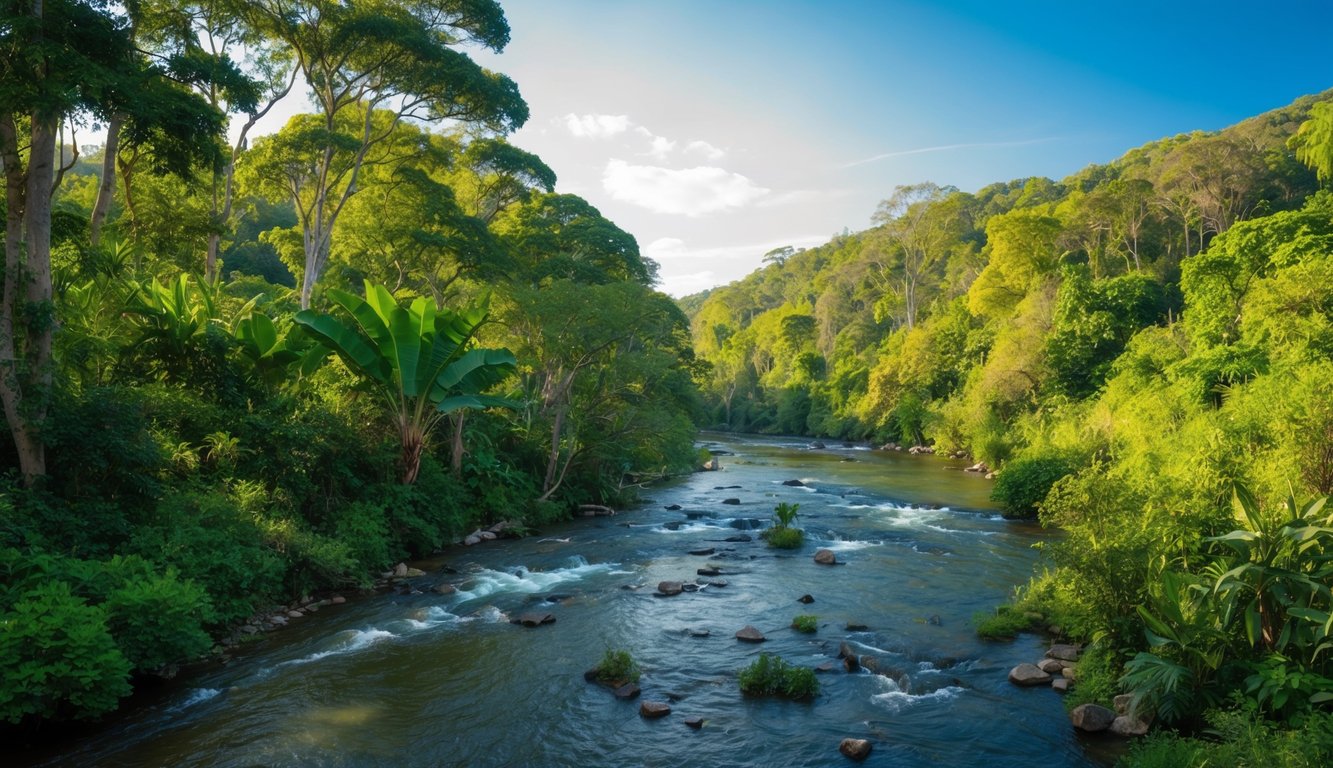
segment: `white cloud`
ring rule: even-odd
[[[769,194],[769,190],[759,186],[745,176],[716,167],[704,166],[682,169],[672,169],[658,166],[632,165],[623,160],[611,159],[603,172],[603,189],[617,199],[659,213],[698,216],[745,206]]]
[[[645,154],[656,159],[663,162],[667,160],[669,155],[676,145],[676,142],[655,134],[643,126],[638,126],[634,129],[638,134],[647,138],[650,140],[650,148]]]
[[[829,235],[801,235],[785,239],[736,245],[694,246],[677,237],[665,237],[654,240],[641,250],[644,255],[658,262],[661,268],[659,289],[664,292],[679,297],[739,279],[762,265],[762,255],[776,248],[790,246],[800,249],[819,245],[829,240]],[[708,269],[699,270],[702,261]]]
[[[701,154],[709,160],[715,160],[719,159],[725,155],[725,151],[703,140],[695,140],[686,145],[685,152],[693,152]]]
[[[658,287],[662,292],[675,297],[682,297],[701,292],[718,284],[718,280],[714,272],[709,270],[699,272],[662,278]]]
[[[627,131],[633,125],[627,115],[588,114],[584,115],[577,115],[570,113],[565,116],[564,121],[566,127],[573,136],[583,138],[607,138]]]

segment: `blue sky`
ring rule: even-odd
[[[511,140],[540,155],[560,174],[559,190],[582,195],[637,238],[643,250],[662,264],[662,289],[678,296],[739,278],[758,266],[763,253],[776,246],[814,246],[845,228],[864,230],[877,203],[899,185],[927,180],[973,190],[988,183],[1033,175],[1061,178],[1091,163],[1104,163],[1147,141],[1193,129],[1212,130],[1333,86],[1333,2],[1308,0],[1266,3],[1198,2],[881,2],[758,0],[501,0],[513,29],[512,42],[502,55],[477,57],[515,79],[532,109],[532,118]]]

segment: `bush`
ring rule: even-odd
[[[596,668],[596,676],[599,681],[607,684],[619,686],[631,682],[637,682],[641,675],[641,670],[628,651],[607,649]]]
[[[794,617],[791,625],[796,631],[804,633],[813,633],[817,632],[818,626],[818,618],[816,615],[802,614]]]
[[[973,620],[975,622],[977,635],[982,639],[991,641],[1010,640],[1014,639],[1018,633],[1030,630],[1035,621],[1024,612],[1013,606],[1007,605],[1001,605],[991,614],[979,613],[974,615]]]
[[[807,668],[791,665],[780,657],[763,653],[753,663],[739,673],[738,679],[741,691],[746,695],[761,696],[777,696],[797,700],[813,698],[818,692],[818,681],[813,670]]]
[[[0,719],[18,724],[25,716],[89,718],[114,709],[120,699],[131,691],[127,680],[132,666],[116,645],[107,627],[105,611],[72,594],[68,585],[55,580],[23,594],[10,611],[0,615],[0,703]]]
[[[803,545],[803,530],[795,528],[774,527],[765,530],[760,534],[768,543],[772,547],[782,549],[797,549]]]
[[[164,573],[133,577],[108,595],[104,604],[108,626],[122,652],[136,670],[151,671],[172,664],[190,660],[205,654],[211,646],[211,639],[203,628],[203,623],[213,610],[203,588],[192,582],[179,580],[175,569],[168,568]]]
[[[990,498],[1000,503],[1005,517],[1012,518],[1036,518],[1039,506],[1055,483],[1072,472],[1072,468],[1064,459],[1035,457],[1018,459],[1004,467],[997,478]]]

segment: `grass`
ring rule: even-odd
[[[617,649],[608,649],[596,668],[598,681],[609,684],[623,684],[629,682],[637,682],[640,678],[641,672],[637,664],[633,659],[628,651]]]
[[[761,532],[760,536],[765,539],[771,547],[782,549],[796,549],[802,547],[804,539],[802,530],[797,528],[781,527],[772,527]]]
[[[1036,620],[1023,611],[1009,605],[1000,605],[993,614],[978,613],[973,616],[977,634],[981,639],[995,641],[1014,639],[1018,633],[1032,629]]]
[[[791,627],[799,632],[806,633],[816,633],[818,626],[818,619],[817,615],[801,614],[794,617]]]
[[[796,700],[811,699],[818,693],[819,685],[813,670],[790,664],[780,657],[763,653],[754,662],[739,673],[738,678],[741,691],[746,695],[759,696],[774,696]]]

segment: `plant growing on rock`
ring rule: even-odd
[[[596,668],[597,681],[610,685],[616,686],[639,681],[641,670],[628,651],[621,649],[612,649],[608,648]]]
[[[750,665],[741,671],[738,676],[739,685],[743,694],[755,696],[776,696],[797,700],[812,699],[818,692],[818,681],[813,670],[793,665],[779,657],[763,653]]]
[[[818,619],[817,615],[801,614],[794,617],[791,625],[796,631],[804,633],[816,633],[818,626]]]
[[[803,544],[803,530],[791,526],[798,516],[799,504],[789,504],[784,502],[778,504],[774,511],[772,527],[764,531],[760,534],[772,547],[784,549],[797,549]]]

